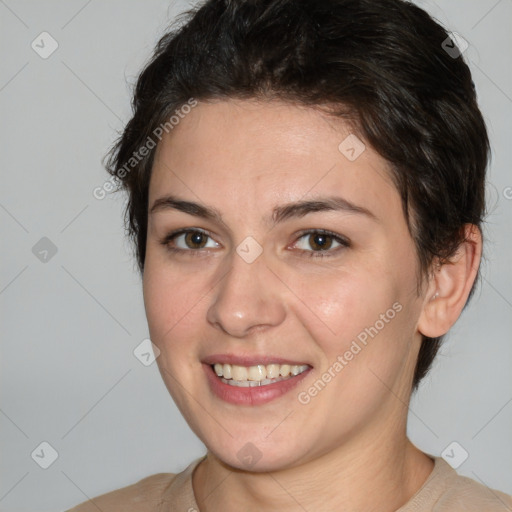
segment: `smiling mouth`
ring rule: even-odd
[[[223,383],[233,386],[240,387],[255,387],[264,386],[292,378],[302,373],[311,367],[307,364],[299,365],[276,364],[260,365],[256,365],[248,367],[236,365],[217,363],[211,366],[216,374]]]

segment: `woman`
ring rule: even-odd
[[[79,505],[72,511],[109,510],[234,510],[497,511],[512,510],[512,497],[460,476],[442,458],[423,453],[408,440],[406,428],[410,396],[429,369],[442,340],[472,296],[481,258],[488,139],[469,70],[454,39],[421,9],[401,0],[246,0],[209,0],[196,9],[181,28],[164,36],[139,79],[134,98],[134,114],[110,157],[108,169],[130,195],[126,213],[141,275],[149,328],[162,378],[188,424],[207,447],[208,453],[179,474],[157,474]]]

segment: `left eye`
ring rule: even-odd
[[[337,234],[323,231],[311,231],[302,234],[299,239],[300,240],[304,239],[305,243],[304,242],[301,248],[298,243],[294,244],[300,249],[308,252],[312,252],[311,256],[324,256],[323,254],[319,255],[313,253],[325,252],[327,251],[334,252],[341,247],[348,247],[350,242]],[[309,250],[305,245],[309,245],[314,251]],[[333,244],[337,244],[338,245],[333,247]]]

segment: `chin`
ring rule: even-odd
[[[290,446],[286,448],[281,444],[268,443],[264,446],[258,445],[258,442],[231,440],[231,439],[222,446],[217,446],[213,449],[207,445],[209,451],[224,464],[239,471],[244,471],[253,473],[272,472],[287,469],[298,465],[304,454],[297,453],[296,449]],[[238,448],[234,450],[234,445]]]

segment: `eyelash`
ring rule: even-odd
[[[351,245],[348,239],[345,238],[336,233],[326,230],[317,230],[307,230],[300,233],[297,239],[297,241],[308,235],[316,234],[329,236],[341,245],[333,250],[315,251],[299,250],[304,253],[308,253],[306,257],[322,258],[331,257],[335,254]],[[191,233],[199,233],[207,236],[211,238],[210,234],[206,231],[199,229],[180,229],[166,235],[160,242],[167,250],[173,253],[191,253],[192,256],[201,256],[202,249],[183,249],[170,246],[170,243],[180,235]]]

